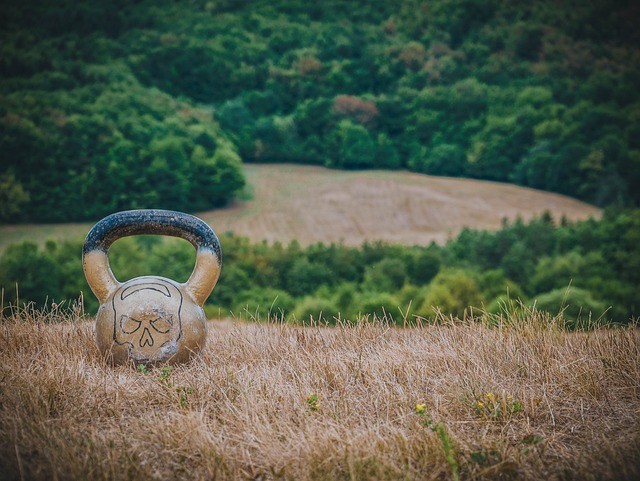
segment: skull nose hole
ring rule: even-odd
[[[153,346],[154,342],[153,338],[148,328],[146,327],[145,327],[142,335],[140,341],[140,347],[143,347],[147,345],[149,346]]]

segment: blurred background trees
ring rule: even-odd
[[[137,2],[91,0],[84,2],[27,0],[2,6],[0,41],[0,177],[0,222],[96,219],[114,210],[150,206],[192,211],[223,205],[244,185],[240,162],[305,162],[346,169],[404,168],[435,175],[461,176],[504,181],[567,194],[601,206],[639,206],[640,178],[640,39],[635,23],[639,14],[635,2],[598,0],[578,5],[547,0],[530,4],[469,0],[351,2],[334,0],[317,4],[287,0],[230,2],[198,0]]]
[[[310,317],[332,323],[339,319],[355,319],[360,315],[384,315],[397,322],[417,318],[434,319],[438,312],[460,318],[483,311],[500,314],[509,305],[534,305],[555,315],[563,312],[571,327],[590,319],[602,323],[612,321],[625,323],[637,318],[640,308],[637,298],[640,268],[640,210],[608,211],[600,222],[592,220],[555,226],[552,218],[546,215],[526,223],[519,221],[507,223],[497,232],[466,230],[444,246],[402,246],[373,241],[354,248],[339,244],[300,246],[295,240],[288,244],[251,243],[249,239],[228,234],[219,236],[223,247],[224,266],[219,282],[205,307],[210,316],[265,320],[271,315],[279,319],[308,321]],[[82,243],[81,239],[57,243],[50,240],[43,248],[31,242],[11,245],[0,257],[0,283],[6,304],[15,303],[17,283],[20,303],[34,301],[38,306],[77,299],[82,291],[87,311],[93,314],[98,306],[84,279],[80,255]],[[138,236],[116,240],[110,252],[110,262],[116,277],[122,281],[141,275],[161,275],[183,282],[187,280],[195,262],[194,248],[184,240],[151,236]]]
[[[516,297],[553,306],[576,299],[594,310],[611,307],[605,316],[624,321],[638,316],[640,208],[640,39],[637,2],[626,0],[507,2],[496,0],[372,1],[216,0],[70,1],[27,0],[2,4],[0,19],[0,222],[63,222],[98,219],[117,210],[151,207],[197,212],[226,204],[244,185],[242,162],[301,162],[345,169],[407,169],[428,174],[499,180],[569,195],[609,209],[604,220],[557,226],[546,216],[527,224],[515,222],[494,233],[465,231],[446,246],[399,247],[373,243],[354,248],[339,246],[264,245],[233,237],[225,238],[225,269],[210,306],[262,315],[270,309],[332,318],[338,312],[352,316],[363,310],[413,306],[410,315],[431,316],[434,302],[461,316],[472,303],[495,309],[508,292]],[[79,243],[19,244],[7,249],[0,260],[0,283],[8,297],[20,280],[20,298],[41,303],[88,293],[79,265]],[[145,240],[125,240],[121,252],[114,246],[114,268],[123,278],[164,266],[146,265],[148,259],[171,256],[171,265],[188,275],[192,265],[188,252]],[[559,294],[571,283],[575,297]]]

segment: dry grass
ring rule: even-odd
[[[393,328],[382,322],[363,322],[331,328],[211,321],[208,346],[197,361],[168,370],[157,367],[141,372],[133,367],[108,367],[100,357],[94,344],[91,322],[80,321],[76,313],[24,312],[7,315],[0,319],[0,479],[294,479],[298,480],[363,479],[638,479],[640,475],[640,332],[633,328],[567,333],[540,313],[530,312],[521,323],[489,326],[487,322],[451,322],[446,325]]]

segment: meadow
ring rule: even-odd
[[[71,479],[150,480],[154,479],[341,480],[458,480],[512,479],[583,480],[631,480],[640,477],[640,334],[636,326],[567,333],[561,319],[529,309],[504,317],[484,314],[462,320],[440,316],[436,323],[392,326],[382,318],[337,323],[335,327],[290,325],[272,318],[268,323],[210,320],[207,345],[200,357],[188,364],[175,366],[108,366],[100,356],[93,340],[93,323],[78,310],[4,310],[0,322],[0,454],[2,479]]]

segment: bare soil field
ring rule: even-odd
[[[379,240],[409,245],[436,242],[442,244],[457,235],[463,227],[482,229],[499,229],[504,218],[512,220],[519,216],[527,220],[548,210],[557,221],[563,216],[573,221],[601,215],[599,209],[568,197],[507,184],[474,180],[437,177],[401,171],[339,171],[319,167],[296,165],[249,165],[245,166],[248,182],[252,189],[253,199],[239,202],[228,208],[198,214],[218,232],[229,231],[258,240],[287,242],[295,238],[303,245],[319,242],[329,243],[342,241],[348,245],[361,245],[364,241]]]
[[[61,480],[418,480],[636,480],[640,478],[640,332],[634,327],[574,333],[563,331],[554,320],[532,311],[516,322],[458,321],[441,319],[441,324],[397,328],[375,320],[330,328],[296,326],[279,323],[209,322],[208,344],[198,359],[175,367],[108,366],[100,356],[94,341],[93,324],[73,313],[24,311],[13,314],[5,310],[0,319],[0,479]]]
[[[249,199],[235,201],[231,206],[197,214],[219,233],[230,231],[257,240],[288,242],[296,238],[301,244],[343,242],[348,245],[359,245],[366,241],[379,240],[410,245],[436,242],[441,244],[456,236],[463,227],[482,229],[499,229],[504,218],[512,220],[519,216],[527,220],[548,210],[557,221],[564,216],[571,221],[600,216],[600,209],[568,197],[507,184],[467,179],[437,177],[400,171],[340,171],[319,167],[288,164],[245,164]],[[10,243],[25,240],[41,242],[49,238],[59,240],[84,237],[94,223],[11,225],[0,226],[0,252]]]

